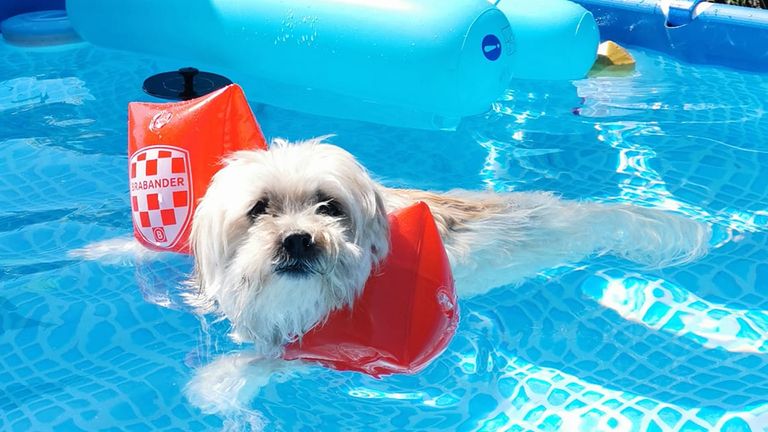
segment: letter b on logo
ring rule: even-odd
[[[154,228],[153,229],[153,234],[156,242],[166,242],[167,238],[166,237],[165,231],[163,227],[156,227]]]

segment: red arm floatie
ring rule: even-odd
[[[211,178],[221,168],[221,159],[230,153],[239,150],[267,149],[266,142],[240,87],[234,84],[196,99],[174,103],[129,103],[129,172],[131,201],[135,238],[150,249],[188,253],[188,239],[192,217],[197,202],[205,193]]]
[[[458,311],[451,272],[447,256],[428,206],[422,202],[390,215],[391,237],[390,254],[382,265],[368,280],[363,293],[352,308],[334,312],[325,323],[306,334],[301,341],[287,346],[284,358],[316,361],[335,369],[359,371],[375,376],[396,373],[413,373],[419,371],[444,350],[455,332],[458,319]],[[188,238],[196,203],[205,193],[212,177],[221,166],[221,158],[237,150],[267,149],[263,135],[250,110],[240,87],[232,85],[208,95],[180,103],[130,103],[129,108],[129,169],[131,198],[135,237],[150,249],[188,253]]]
[[[426,203],[418,203],[390,215],[391,247],[389,255],[379,270],[369,278],[363,293],[351,309],[335,311],[323,325],[314,329],[286,348],[284,359],[299,359],[315,361],[338,370],[360,371],[377,377],[385,374],[418,372],[446,348],[455,331],[458,320],[458,309],[449,262],[432,215]]]

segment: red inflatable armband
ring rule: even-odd
[[[419,371],[446,348],[455,331],[458,320],[458,310],[449,262],[432,215],[425,203],[419,203],[390,215],[391,249],[384,263],[368,280],[363,293],[351,308],[334,312],[323,325],[311,330],[300,341],[287,346],[284,358],[314,361],[336,369],[357,371],[376,376],[394,373],[413,373]],[[135,237],[145,246],[156,250],[189,253],[188,238],[196,203],[204,196],[211,178],[221,167],[222,158],[236,150],[267,149],[266,142],[239,86],[231,85],[203,97],[179,103],[129,103],[129,160],[130,192]]]
[[[377,272],[370,277],[362,294],[351,309],[345,309],[334,312],[323,325],[312,330],[300,340],[288,346],[284,355],[287,360],[301,359],[320,363],[338,370],[353,370],[377,376],[395,373],[414,373],[420,370],[445,349],[454,333],[458,322],[458,309],[449,262],[432,215],[426,203],[419,203],[390,215],[391,237],[390,254]]]
[[[244,149],[267,148],[265,140],[240,87],[232,85],[196,99],[174,103],[129,103],[129,164],[130,192],[135,238],[147,247],[156,250],[188,253],[188,238],[196,203],[205,193],[211,178],[221,168],[221,158],[231,152]]]

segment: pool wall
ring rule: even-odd
[[[639,0],[573,0],[593,13],[600,29],[601,39],[660,51],[687,61],[695,63],[720,65],[760,72],[768,71],[768,10],[717,4],[699,1]]]

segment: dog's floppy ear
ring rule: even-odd
[[[374,187],[371,192],[372,196],[365,200],[367,208],[363,210],[367,213],[367,225],[365,229],[371,233],[371,250],[373,259],[377,264],[384,260],[388,254],[390,245],[388,216],[381,196],[378,190]]]
[[[195,262],[195,268],[194,281],[201,292],[205,292],[207,288],[215,285],[215,276],[221,274],[220,270],[226,261],[222,258],[225,247],[223,239],[223,226],[221,222],[217,223],[217,218],[223,216],[223,212],[216,209],[216,205],[209,199],[204,199],[199,202],[194,214],[190,242],[190,246]]]
[[[190,248],[195,260],[195,281],[199,286],[200,290],[213,292],[218,289],[218,278],[226,274],[224,267],[229,260],[233,251],[233,244],[239,233],[247,229],[247,222],[245,218],[239,217],[245,214],[245,209],[240,213],[230,211],[234,204],[238,202],[237,191],[228,186],[239,183],[232,179],[242,178],[242,167],[252,164],[262,151],[258,151],[239,151],[232,154],[224,161],[224,167],[213,176],[205,195],[198,203],[193,216],[192,227],[190,237]]]
[[[219,278],[226,274],[225,266],[229,261],[233,252],[232,245],[238,233],[248,228],[241,226],[248,221],[236,219],[228,210],[232,197],[213,182],[205,196],[198,204],[193,217],[192,228],[190,238],[190,248],[195,260],[195,269],[194,280],[201,292],[215,293],[219,288]],[[221,170],[214,178],[224,175]]]
[[[389,229],[388,216],[376,182],[370,176],[367,170],[355,158],[352,154],[341,148],[321,141],[331,136],[323,136],[303,143],[309,144],[317,151],[316,155],[321,155],[328,164],[333,167],[334,180],[344,186],[344,194],[350,202],[351,207],[355,208],[355,229],[356,243],[360,245],[370,244],[371,257],[374,264],[381,262],[387,255],[389,251]]]

